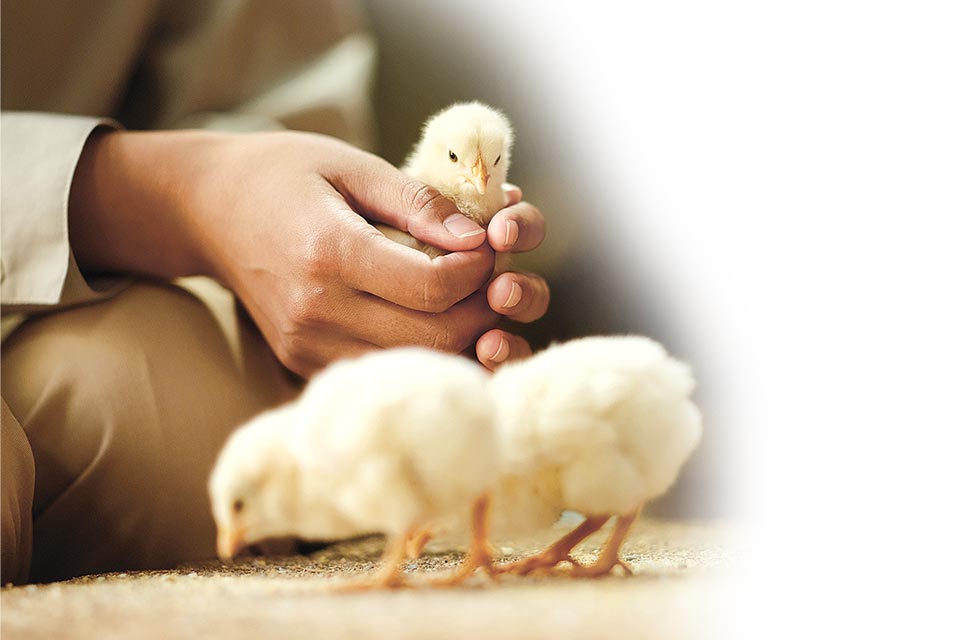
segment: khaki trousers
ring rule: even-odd
[[[165,567],[215,557],[215,531],[205,484],[219,449],[232,430],[253,415],[294,396],[299,384],[279,365],[253,325],[236,314],[231,295],[207,281],[194,287],[202,296],[173,285],[140,283],[103,302],[31,318],[3,343],[2,376],[2,582],[49,581],[102,571]]]

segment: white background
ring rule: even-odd
[[[604,185],[608,211],[627,210],[616,202],[643,202],[645,217],[619,216],[609,239],[631,271],[631,238],[655,235],[672,286],[685,293],[679,313],[694,331],[708,334],[730,380],[732,416],[743,426],[732,446],[743,451],[745,495],[762,527],[754,546],[758,567],[744,602],[757,634],[769,637],[817,632],[837,638],[865,632],[932,638],[956,629],[960,595],[958,510],[960,439],[960,53],[960,19],[948,3],[721,3],[693,2],[645,4],[623,13],[623,3],[593,2],[586,11],[550,11],[543,5],[514,10],[525,35],[538,67],[553,70],[556,91],[564,90],[579,120],[594,125],[583,137],[587,181]]]

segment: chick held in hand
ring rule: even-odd
[[[485,229],[493,216],[509,202],[504,190],[513,142],[513,132],[509,121],[503,113],[481,102],[455,103],[429,118],[424,125],[421,136],[401,170],[411,176],[437,189],[443,196],[452,201],[464,215]],[[421,242],[405,232],[385,225],[377,225],[378,229],[392,240],[427,253],[432,258],[447,252]]]
[[[450,515],[472,511],[473,539],[461,570],[448,583],[460,582],[481,566],[490,572],[492,566],[486,542],[486,493],[496,481],[499,463],[493,404],[488,394],[489,377],[480,366],[462,358],[416,347],[383,351],[336,363],[313,378],[297,401],[257,416],[231,436],[220,455],[208,484],[218,531],[218,552],[227,559],[246,545],[268,537],[295,536],[310,540],[334,540],[372,533],[385,533],[387,541],[380,569],[372,579],[347,588],[403,586],[403,562],[413,539]]]
[[[619,336],[584,338],[552,346],[529,359],[500,367],[493,376],[491,390],[497,401],[504,475],[493,495],[492,532],[520,534],[551,526],[566,509],[586,516],[581,524],[540,554],[500,567],[500,571],[524,574],[568,561],[574,565],[574,575],[600,577],[619,565],[629,572],[618,553],[635,518],[646,502],[666,492],[701,439],[701,414],[690,398],[695,384],[688,366],[670,357],[661,345],[644,337]],[[617,521],[596,563],[583,567],[570,555],[574,547],[613,518]]]

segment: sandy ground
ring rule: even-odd
[[[307,556],[247,558],[232,564],[209,562],[167,571],[148,571],[88,576],[61,583],[4,588],[0,594],[0,633],[4,640],[19,638],[335,638],[674,638],[729,637],[731,629],[724,603],[730,600],[726,577],[738,554],[732,528],[715,523],[696,523],[641,519],[634,527],[621,555],[635,573],[598,579],[573,579],[563,573],[525,578],[506,576],[496,584],[480,574],[458,588],[410,588],[401,590],[342,593],[335,588],[371,571],[383,546],[379,537],[340,543]],[[421,559],[407,566],[411,580],[421,581],[451,572],[463,554],[430,544]],[[569,520],[534,540],[500,545],[507,560],[537,550],[572,526]],[[587,562],[601,549],[604,530],[580,545],[575,556]]]

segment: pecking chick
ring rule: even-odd
[[[499,569],[523,574],[564,561],[574,563],[574,575],[596,576],[606,574],[619,564],[629,571],[619,558],[619,549],[638,512],[647,501],[666,492],[701,438],[701,415],[689,397],[695,385],[688,367],[669,356],[661,345],[644,337],[585,337],[553,346],[524,361],[503,366],[492,376],[491,391],[497,400],[504,474],[493,496],[493,529],[518,533],[528,532],[554,523],[563,510],[571,509],[586,516],[585,521],[542,553]],[[615,516],[616,526],[594,566],[582,567],[569,556],[573,548]]]
[[[461,571],[451,582],[462,580],[478,567],[491,567],[485,539],[486,493],[496,480],[498,457],[493,404],[487,391],[489,378],[479,365],[458,357],[415,347],[383,351],[334,364],[312,379],[298,400],[258,416],[232,434],[220,455],[208,485],[218,532],[218,554],[232,558],[244,545],[263,538],[290,535],[317,540],[331,540],[378,532],[386,534],[387,542],[380,570],[371,582],[359,586],[390,587],[402,585],[402,565],[411,539],[440,520],[472,504],[474,540]]]
[[[401,170],[411,176],[435,188],[445,197],[453,202],[463,214],[485,228],[495,214],[507,204],[507,198],[503,188],[510,162],[513,133],[505,114],[477,101],[455,104],[439,112],[427,120],[418,141]],[[385,225],[376,225],[380,231],[393,240],[427,253],[431,258],[444,254],[444,251],[421,242],[405,232]]]

